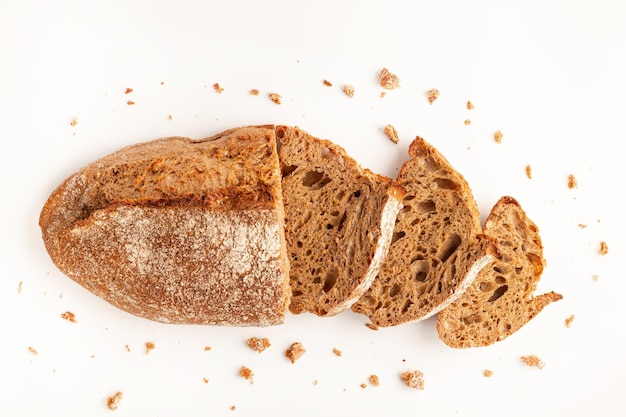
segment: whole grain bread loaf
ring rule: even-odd
[[[545,265],[541,241],[537,227],[527,216],[517,201],[511,197],[505,196],[500,199],[493,208],[484,225],[484,233],[494,238],[497,243],[498,255],[490,265],[481,271],[474,282],[463,295],[438,315],[436,326],[439,336],[443,342],[452,347],[459,348],[486,346],[504,339],[517,331],[540,312],[547,305],[562,298],[560,294],[550,292],[537,296],[533,295]]]
[[[389,252],[382,265],[378,275],[368,290],[352,307],[353,311],[367,315],[373,324],[380,326],[391,326],[427,318],[437,313],[458,298],[472,282],[481,269],[492,260],[495,250],[492,240],[481,235],[480,219],[478,209],[470,188],[465,180],[434,147],[418,136],[409,146],[409,160],[404,163],[399,173],[397,181],[406,191],[403,201],[404,207],[398,215]]]
[[[388,249],[398,211],[402,206],[401,199],[404,191],[394,181],[363,168],[340,147],[328,141],[315,138],[300,129],[278,125],[276,133],[280,145],[279,156],[282,170],[285,211],[285,232],[290,259],[292,297],[290,309],[293,313],[310,312],[321,316],[334,315],[350,307],[368,288],[374,279]]]
[[[129,146],[90,164],[71,176],[52,193],[42,210],[39,221],[45,245],[53,261],[61,271],[92,292],[114,305],[137,316],[168,323],[267,326],[283,322],[289,301],[289,262],[285,246],[281,177],[273,126],[257,126],[230,130],[210,138],[198,140],[175,137]]]

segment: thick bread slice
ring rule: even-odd
[[[367,289],[373,280],[388,249],[397,213],[401,207],[402,189],[390,179],[362,168],[340,147],[326,140],[317,139],[297,128],[278,126],[276,133],[279,143],[279,156],[282,167],[286,225],[285,230],[291,265],[291,278],[292,298],[290,309],[293,313],[311,312],[321,316],[334,315],[350,307]]]
[[[288,259],[285,248],[281,180],[273,125],[234,129],[207,139],[197,140],[175,137],[129,146],[90,164],[70,177],[53,192],[41,211],[40,222],[44,242],[53,261],[61,271],[92,292],[114,305],[137,316],[168,323],[266,326],[283,322],[289,300]]]
[[[405,206],[399,214],[389,252],[376,278],[368,291],[352,308],[354,312],[366,314],[376,326],[391,326],[427,318],[437,313],[458,298],[471,283],[481,269],[492,260],[495,249],[491,240],[480,236],[481,231],[479,213],[470,188],[465,180],[436,149],[418,136],[409,147],[410,160],[403,164],[397,182],[407,190],[403,200]]]
[[[439,336],[443,342],[452,347],[459,348],[473,347],[490,345],[513,334],[534,317],[547,305],[562,298],[560,294],[551,292],[535,297],[533,295],[545,265],[538,228],[527,216],[515,199],[506,196],[501,198],[493,208],[484,225],[484,232],[496,240],[499,253],[496,260],[480,272],[473,285],[455,302],[439,314],[436,326]]]

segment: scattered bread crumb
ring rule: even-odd
[[[173,117],[170,113],[167,118],[169,119],[167,120],[173,120]]]
[[[107,407],[111,410],[115,410],[118,408],[119,404],[123,398],[123,394],[120,390],[117,393],[112,396],[107,398]]]
[[[261,92],[257,89],[251,89],[250,92],[251,96],[252,95],[258,96],[260,93]]]
[[[520,359],[527,365],[532,367],[536,367],[540,369],[544,368],[545,364],[538,356],[534,355],[529,355],[531,356],[521,356]]]
[[[381,91],[380,96],[380,98],[384,98],[386,94],[386,93],[385,91]]]
[[[434,89],[431,89],[426,92],[428,101],[431,106],[435,100],[439,97],[440,93],[437,89],[433,88]]]
[[[569,189],[577,188],[577,181],[574,175],[570,174],[569,176],[568,174],[568,182],[567,184]]]
[[[377,331],[379,329],[377,325],[367,322],[369,323],[365,323],[365,326],[372,330]]]
[[[348,95],[347,96],[352,98],[354,96],[354,92],[355,92],[354,88],[352,85],[346,84],[345,86],[344,84],[343,90],[344,94]]]
[[[213,83],[213,87],[217,93],[221,93],[225,90],[221,87],[220,87],[219,83],[215,83],[214,85]]]
[[[466,108],[469,110],[473,110],[474,108],[474,106],[472,102],[471,101],[467,101]]]
[[[526,175],[528,179],[532,179],[532,169],[530,165],[526,165],[525,170]]]
[[[18,294],[21,294],[22,293],[23,283],[21,280],[18,284],[17,289]]]
[[[466,119],[465,118],[464,123],[466,126],[471,124],[471,120],[470,119]]]
[[[318,380],[316,379],[313,381],[313,385],[316,386],[318,385]]]
[[[128,100],[130,101],[127,101],[127,105],[133,105],[137,104],[132,100]]]
[[[565,320],[565,326],[569,328],[575,317],[574,313],[567,318]]]
[[[608,254],[608,246],[606,242],[604,241],[603,240],[600,244],[600,253],[601,255],[605,255]]]
[[[128,94],[134,91],[133,90],[132,88],[126,88],[125,93],[126,94]]]
[[[247,339],[247,344],[251,349],[256,351],[260,353],[262,352],[269,347],[270,347],[270,340],[267,338],[261,338],[254,337]]]
[[[408,387],[416,389],[423,390],[424,388],[424,376],[422,371],[418,370],[408,371],[401,373],[401,379]]]
[[[494,139],[496,143],[501,143],[503,136],[502,132],[500,130],[496,130],[494,134]]]
[[[61,318],[65,320],[69,321],[73,323],[76,323],[76,321],[74,313],[68,311],[66,312],[61,314]]]
[[[78,118],[73,118],[70,123],[70,124],[72,127],[76,126],[78,122],[77,119]]]
[[[342,356],[342,351],[336,348],[333,348],[333,353],[337,356]]]
[[[399,78],[394,74],[390,72],[387,68],[383,68],[380,73],[380,84],[383,88],[388,89],[394,89],[399,87]]]
[[[324,78],[323,83],[324,85],[329,87],[332,86],[332,83],[329,81],[325,79]]]
[[[234,405],[233,405],[229,408],[233,411],[237,410],[236,409],[236,406]]]
[[[204,348],[204,351],[210,351],[212,348],[210,346],[206,345]]]
[[[593,273],[592,278],[594,281],[598,281],[599,277],[599,275],[598,274],[594,274]]]
[[[369,376],[369,381],[371,385],[376,387],[379,386],[379,378],[377,375],[373,374]]]
[[[128,344],[127,345],[126,343],[125,348],[127,351],[128,352],[129,352],[130,354],[131,350]]]
[[[360,386],[360,387],[364,389],[368,386],[364,383],[361,383]]]
[[[38,355],[38,351],[31,346],[28,346],[28,350],[33,356],[37,356]]]
[[[245,366],[242,366],[240,372],[240,376],[244,378],[246,380],[250,382],[250,384],[253,384],[253,378],[254,374],[253,371]]]
[[[306,351],[303,347],[303,345],[299,342],[294,342],[285,352],[285,356],[290,360],[292,364],[296,362]]]
[[[276,93],[269,93],[269,96],[270,100],[276,104],[280,105],[281,103],[282,96],[280,94]]]
[[[146,349],[145,353],[147,354],[151,351],[155,349],[155,344],[151,342],[146,342],[145,345]]]
[[[387,124],[384,128],[384,132],[387,137],[392,141],[397,144],[399,141],[399,137],[395,127],[390,124]]]
[[[581,223],[577,225],[579,226],[578,227],[582,229],[584,229],[588,226],[586,225]]]
[[[483,371],[483,375],[486,377],[491,377],[493,375],[493,371],[486,369]]]
[[[203,377],[203,379],[202,379],[205,384],[208,384],[209,380],[207,379],[209,378]]]

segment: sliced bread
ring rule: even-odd
[[[470,188],[465,180],[434,147],[418,136],[409,146],[409,160],[404,163],[399,173],[397,181],[406,191],[403,201],[405,206],[398,215],[389,252],[382,265],[378,275],[366,293],[352,307],[353,311],[367,315],[373,324],[380,326],[391,326],[427,318],[437,313],[458,298],[471,283],[482,268],[492,260],[495,250],[492,240],[481,236],[480,218],[476,203]]]
[[[279,155],[283,178],[282,182],[285,210],[285,232],[290,259],[292,296],[290,310],[294,313],[309,312],[322,316],[334,315],[349,308],[368,288],[374,279],[389,246],[397,213],[402,206],[401,199],[404,191],[392,180],[362,168],[339,145],[313,137],[300,129],[286,126],[278,126],[275,133],[279,142]]]
[[[515,199],[505,196],[500,199],[493,208],[484,225],[484,233],[494,238],[497,242],[498,256],[487,268],[483,269],[468,290],[457,300],[439,314],[436,325],[439,336],[443,342],[452,347],[459,348],[486,346],[504,339],[517,331],[534,317],[547,305],[562,298],[560,294],[550,292],[537,296],[533,295],[545,265],[542,249],[542,245],[537,226],[531,221]]]
[[[274,125],[234,129],[207,139],[197,140],[175,137],[129,146],[90,164],[71,176],[54,191],[43,208],[39,220],[45,245],[53,261],[61,271],[92,292],[114,305],[137,316],[168,323],[264,326],[282,323],[289,300],[289,263],[284,241],[281,178],[276,146]]]

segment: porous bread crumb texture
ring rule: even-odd
[[[433,88],[429,90],[426,93],[429,104],[431,104],[432,105],[438,98],[440,94],[440,93],[437,89]]]
[[[383,68],[380,73],[379,77],[381,86],[386,89],[392,89],[399,88],[400,84],[398,76],[390,72],[387,68]]]
[[[440,313],[436,325],[441,340],[451,347],[460,348],[486,346],[504,339],[517,331],[540,312],[547,305],[562,298],[560,294],[552,292],[537,296],[533,295],[545,265],[538,228],[527,216],[517,201],[511,197],[505,196],[498,201],[487,218],[484,227],[484,233],[495,239],[498,251],[496,259],[486,268],[481,271],[472,285],[457,301]]]
[[[342,148],[328,141],[315,138],[297,128],[278,126],[277,137],[281,144],[279,154],[282,166],[285,213],[285,232],[290,259],[292,299],[289,309],[295,314],[307,311],[321,316],[334,315],[348,308],[369,286],[373,279],[388,247],[402,191],[390,179],[361,168]]]
[[[289,299],[288,260],[284,246],[281,182],[273,125],[234,129],[207,139],[197,140],[175,137],[130,146],[92,163],[72,176],[53,192],[42,211],[40,221],[44,241],[52,259],[60,270],[86,288],[119,308],[139,316],[166,323],[243,325],[265,326],[282,323]]]
[[[407,387],[420,390],[424,390],[424,375],[422,371],[418,370],[414,370],[410,371],[406,371],[400,374],[402,380]]]
[[[247,343],[248,347],[257,352],[260,353],[262,352],[271,346],[270,340],[267,338],[252,337],[247,339]]]
[[[355,90],[353,86],[348,84],[346,84],[345,86],[344,84],[343,90],[344,94],[351,98],[354,96]]]
[[[434,314],[458,297],[471,281],[476,271],[476,265],[481,265],[490,259],[491,241],[477,237],[481,230],[478,210],[469,186],[465,180],[434,147],[419,137],[414,140],[409,149],[410,158],[401,168],[397,181],[406,191],[403,201],[404,207],[398,215],[389,251],[376,278],[364,296],[353,305],[352,310],[367,315],[375,326],[391,326],[422,319]]]
[[[253,378],[254,374],[252,370],[249,368],[245,366],[242,366],[240,370],[240,376],[244,378],[245,380],[249,381],[250,385],[254,383]]]
[[[117,409],[123,398],[123,394],[120,390],[114,394],[114,395],[107,398],[107,405],[108,409],[113,410],[113,411]]]
[[[387,137],[393,142],[397,144],[399,141],[399,137],[397,131],[393,125],[389,124],[387,124],[384,128],[384,132]]]
[[[527,356],[521,356],[520,358],[522,362],[531,367],[535,367],[539,369],[544,369],[545,365],[544,361],[537,356],[535,355],[531,355]]]
[[[603,242],[600,242],[600,249],[599,251],[601,255],[605,255],[608,254],[608,246],[606,242],[605,241],[601,241]]]
[[[300,358],[303,356],[306,351],[303,346],[301,342],[295,342],[290,345],[290,347],[285,351],[285,355],[290,361],[293,364]]]

